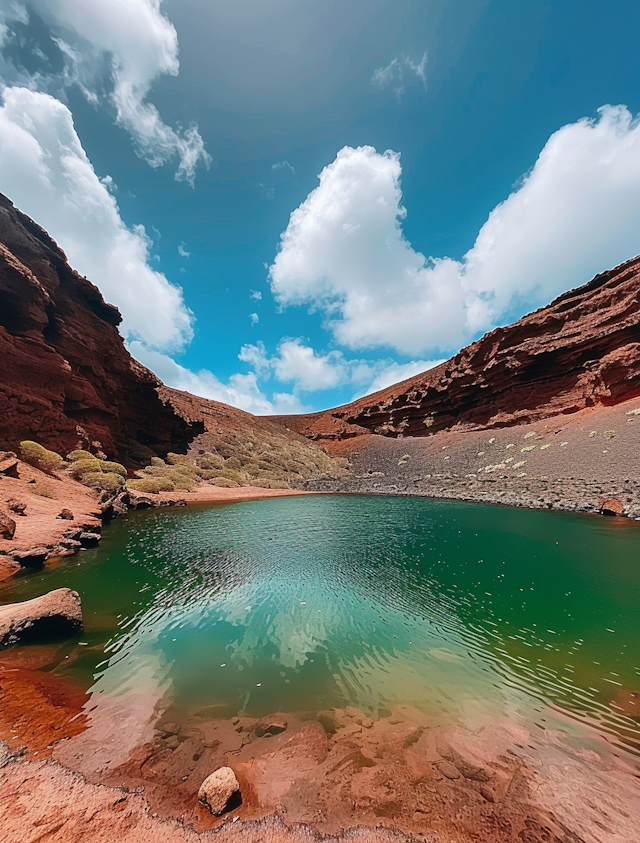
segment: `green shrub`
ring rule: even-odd
[[[128,488],[145,493],[151,493],[156,494],[163,491],[173,491],[173,486],[170,482],[160,478],[145,477],[145,478],[133,480],[129,480],[127,483]]]
[[[166,462],[171,465],[185,464],[190,465],[189,457],[187,455],[183,455],[170,452],[168,453],[166,458]]]
[[[217,487],[230,488],[237,488],[240,484],[228,478],[222,477],[218,477],[211,481],[210,485]]]
[[[166,465],[165,461],[160,458],[156,456],[155,456],[151,458],[150,465],[154,467],[165,467]]]
[[[21,458],[26,462],[44,472],[50,474],[62,468],[64,462],[61,456],[56,453],[45,448],[36,442],[30,440],[26,440],[20,443],[20,450]]]
[[[122,465],[116,462],[106,460],[101,463],[103,471],[111,473],[115,473],[122,476],[126,478],[127,474],[126,468]]]
[[[196,465],[201,468],[207,470],[214,470],[222,468],[224,465],[224,460],[219,455],[211,453],[207,453],[196,458]]]
[[[74,450],[67,455],[66,459],[71,462],[82,459],[95,459],[94,455],[89,452],[85,450]]]
[[[84,475],[82,480],[83,484],[92,488],[107,491],[115,494],[123,488],[124,484],[124,478],[119,474],[112,472],[92,472]]]
[[[86,475],[94,473],[100,473],[102,470],[102,462],[94,457],[75,460],[68,469],[68,473],[75,479],[82,483]]]

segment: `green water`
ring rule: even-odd
[[[84,552],[51,569],[25,574],[3,588],[2,601],[23,600],[64,585],[81,592],[86,628],[79,638],[59,645],[51,668],[104,695],[119,695],[141,689],[188,711],[202,705],[224,716],[241,711],[256,716],[276,710],[312,712],[334,705],[352,704],[374,715],[406,702],[446,720],[478,707],[543,725],[553,710],[568,712],[575,721],[591,724],[634,753],[640,749],[640,721],[626,713],[629,694],[640,693],[640,526],[618,520],[414,498],[316,496],[133,514],[109,526],[99,549]]]

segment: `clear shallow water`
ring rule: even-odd
[[[277,710],[307,712],[351,703],[375,716],[398,703],[409,703],[447,721],[481,709],[544,726],[553,706],[597,727],[636,753],[640,751],[640,721],[629,714],[640,690],[640,528],[633,522],[415,498],[317,496],[247,502],[228,506],[136,513],[108,527],[100,549],[84,552],[52,569],[20,576],[2,590],[2,601],[24,600],[65,584],[81,592],[86,629],[79,638],[60,646],[56,671],[110,696],[137,690],[173,700],[178,708],[210,707],[219,717],[242,712],[255,716]]]

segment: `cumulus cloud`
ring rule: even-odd
[[[294,394],[286,393],[274,393],[270,401],[259,388],[256,374],[252,372],[245,374],[233,374],[225,384],[208,370],[192,371],[182,366],[169,356],[150,349],[140,342],[134,341],[129,344],[129,349],[134,356],[155,373],[166,385],[206,398],[226,403],[257,415],[285,414],[309,411]]]
[[[186,249],[186,245],[183,241],[178,247],[178,252],[181,257],[188,258],[191,256],[191,252],[190,252]]]
[[[267,379],[272,376],[282,383],[292,384],[294,395],[300,391],[313,392],[349,386],[360,388],[355,397],[366,395],[438,365],[442,360],[415,360],[404,364],[388,359],[371,360],[346,358],[340,350],[334,350],[322,355],[299,339],[288,338],[280,341],[275,354],[270,356],[263,342],[243,345],[239,356],[240,360],[250,365],[260,378]]]
[[[254,312],[249,314],[249,317],[251,325],[254,326],[259,323],[259,317],[257,313]]]
[[[0,116],[0,189],[22,210],[38,221],[64,249],[72,266],[99,286],[106,299],[119,307],[123,316],[122,332],[127,338],[143,340],[149,346],[160,349],[180,348],[192,338],[192,315],[184,303],[182,291],[149,265],[150,242],[143,227],[127,228],[121,218],[116,200],[109,189],[111,182],[99,179],[76,134],[71,113],[66,106],[52,96],[13,86],[4,90]]]
[[[551,136],[535,163],[507,199],[491,211],[473,246],[461,259],[425,257],[408,243],[401,228],[406,212],[401,203],[399,154],[389,151],[379,155],[373,147],[343,148],[319,176],[319,185],[292,214],[269,272],[270,287],[281,306],[307,304],[322,310],[338,342],[353,348],[391,347],[407,355],[454,350],[506,316],[547,302],[553,297],[590,279],[595,274],[640,252],[640,124],[624,106],[604,106],[595,117],[564,126]]]
[[[375,70],[370,83],[379,88],[391,87],[399,101],[405,91],[405,79],[407,75],[416,77],[422,84],[426,91],[427,81],[426,71],[427,61],[426,51],[418,62],[414,61],[409,56],[396,57],[387,65]]]
[[[193,184],[197,165],[201,162],[208,166],[210,159],[196,125],[173,128],[164,123],[157,109],[147,98],[153,82],[163,74],[177,75],[179,69],[177,33],[173,25],[160,9],[160,0],[128,0],[115,3],[108,0],[31,0],[28,15],[24,5],[15,2],[4,8],[0,18],[5,41],[12,26],[25,25],[33,11],[39,14],[50,29],[49,55],[45,55],[40,70],[27,70],[19,61],[5,62],[2,68],[5,78],[13,82],[29,82],[29,87],[57,94],[71,85],[77,85],[91,102],[101,101],[105,76],[110,79],[108,96],[115,109],[117,122],[132,134],[138,153],[156,168],[175,158],[179,159],[176,178]],[[55,50],[55,59],[62,67],[57,69],[51,65]],[[40,46],[36,43],[30,50],[36,57]]]
[[[302,339],[284,339],[279,344],[275,355],[269,356],[263,342],[243,346],[238,358],[247,363],[264,376],[269,376],[271,371],[280,382],[293,384],[295,390],[310,391],[318,391],[335,387],[343,381],[348,383],[351,378],[348,365],[340,351],[332,351],[325,355],[318,354],[312,347],[303,344]]]
[[[251,290],[249,295],[252,300],[258,301],[262,300],[262,292],[260,291],[255,290]]]

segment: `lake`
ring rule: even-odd
[[[39,572],[24,573],[2,586],[2,602],[24,600],[64,585],[77,590],[82,599],[86,630],[77,638],[57,644],[55,672],[106,696],[139,690],[170,702],[177,712],[209,707],[216,716],[261,715],[275,711],[312,713],[334,706],[354,705],[375,719],[399,703],[410,704],[445,722],[458,720],[471,710],[494,712],[544,727],[558,714],[575,725],[577,737],[597,732],[633,755],[640,752],[640,719],[633,715],[640,696],[640,527],[633,521],[406,497],[319,495],[134,513],[108,526],[101,545]]]

